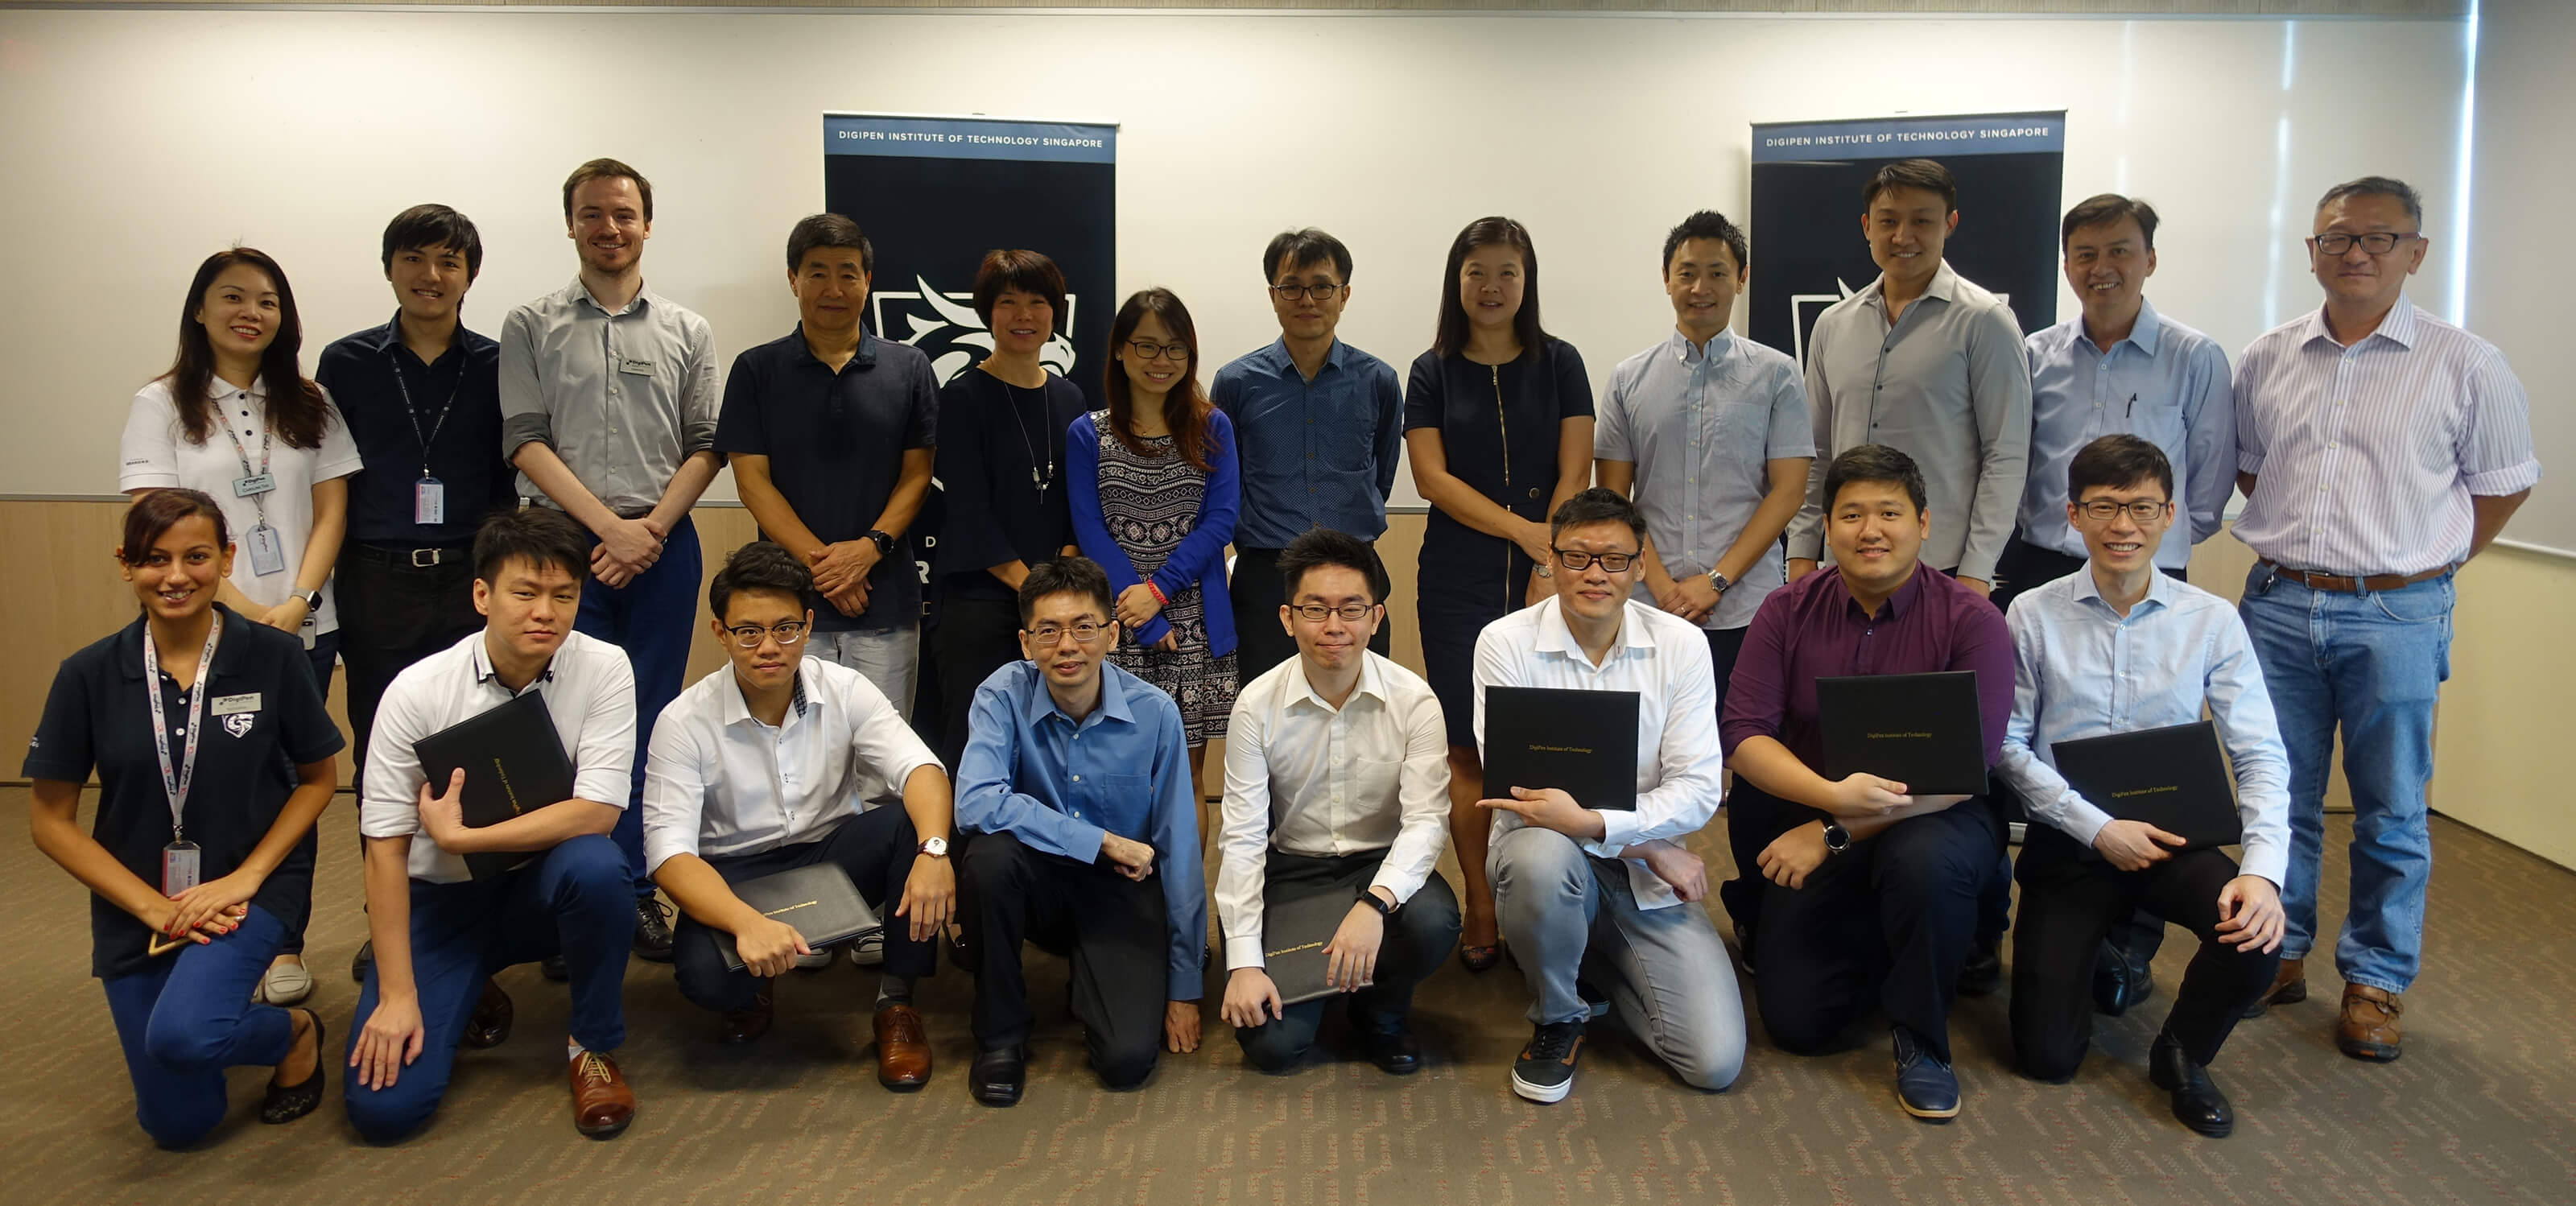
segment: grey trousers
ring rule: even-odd
[[[1577,975],[1605,991],[1621,1022],[1690,1086],[1714,1092],[1729,1087],[1741,1070],[1747,1040],[1743,1003],[1726,950],[1702,903],[1687,903],[1648,911],[1637,906],[1624,863],[1590,856],[1573,839],[1551,830],[1522,825],[1499,835],[1492,844],[1487,864],[1501,929],[1536,998],[1527,1017],[1535,1024],[1584,1019],[1590,1010],[1576,988]]]

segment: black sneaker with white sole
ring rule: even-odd
[[[1529,1042],[1518,1056],[1511,1075],[1511,1087],[1516,1094],[1533,1102],[1550,1103],[1561,1101],[1570,1091],[1584,1036],[1585,1024],[1581,1020],[1537,1025]]]

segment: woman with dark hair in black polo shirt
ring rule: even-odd
[[[1412,364],[1404,402],[1405,441],[1417,489],[1432,506],[1419,558],[1418,613],[1426,679],[1443,707],[1450,748],[1451,828],[1465,883],[1461,961],[1473,971],[1487,970],[1499,959],[1498,926],[1484,862],[1492,815],[1475,804],[1485,795],[1474,727],[1472,668],[1478,636],[1490,622],[1552,593],[1538,580],[1551,571],[1548,520],[1557,504],[1589,485],[1594,429],[1592,393],[1578,352],[1540,327],[1537,258],[1527,229],[1507,217],[1485,217],[1467,225],[1452,243],[1444,271],[1435,344]]]
[[[342,746],[295,635],[262,625],[214,601],[235,554],[222,512],[210,495],[169,488],[144,494],[129,508],[117,557],[144,613],[133,623],[64,660],[22,771],[33,783],[33,842],[92,892],[93,972],[103,984],[136,1095],[137,1122],[162,1147],[187,1147],[213,1130],[225,1115],[228,1066],[275,1066],[260,1113],[263,1122],[286,1123],[314,1110],[323,1093],[323,1026],[314,1012],[253,1003],[253,992],[287,934],[300,931],[310,906],[311,847],[298,848],[337,788],[334,757]],[[102,785],[92,832],[77,828],[78,796],[94,767]]]

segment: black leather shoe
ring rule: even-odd
[[[568,982],[569,976],[568,965],[563,955],[547,955],[541,962],[541,972],[544,978],[550,981],[559,983]]]
[[[2002,972],[1998,950],[1980,943],[1973,948],[1958,977],[1955,987],[1956,995],[1968,998],[1978,998],[1991,995],[2001,988]]]
[[[512,1000],[493,980],[488,979],[460,1040],[464,1046],[474,1049],[491,1049],[506,1041],[513,1027],[514,1007]]]
[[[2153,993],[2152,966],[2107,941],[2097,950],[2092,983],[2093,998],[2097,1012],[2116,1018],[2149,998]]]
[[[673,934],[669,921],[669,908],[656,896],[638,897],[636,909],[637,922],[633,939],[633,954],[648,961],[667,963],[672,961]]]
[[[1017,1104],[1023,1092],[1028,1051],[1025,1043],[978,1052],[971,1065],[968,1076],[970,1092],[975,1100],[988,1106],[1005,1107]]]
[[[2170,1093],[2173,1115],[2196,1133],[2215,1138],[2225,1138],[2233,1132],[2232,1104],[2215,1086],[2203,1067],[2193,1062],[2168,1033],[2160,1033],[2150,1050],[2150,1082]]]
[[[351,972],[353,982],[363,986],[366,980],[368,971],[372,963],[372,941],[363,941],[353,958]]]
[[[1419,1071],[1422,1062],[1420,1045],[1407,1026],[1399,1023],[1390,1028],[1362,1030],[1363,1043],[1370,1061],[1382,1071],[1391,1075],[1409,1075]]]

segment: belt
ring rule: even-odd
[[[361,559],[387,565],[429,568],[451,563],[462,563],[469,559],[470,545],[419,547],[383,546],[354,542],[348,546],[348,553]]]
[[[2365,576],[2347,576],[2326,574],[2289,568],[2265,558],[2257,560],[2259,565],[2270,568],[2279,576],[2301,584],[2313,590],[2348,593],[2388,591],[2430,580],[2451,572],[2457,568],[2457,562],[2409,575],[2386,574]]]

